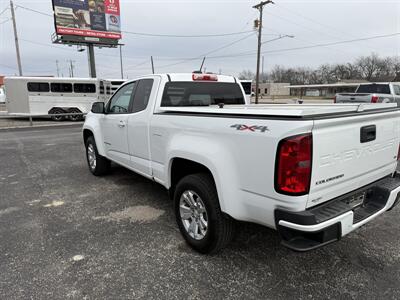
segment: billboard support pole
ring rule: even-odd
[[[94,47],[92,44],[89,44],[87,45],[88,49],[88,59],[89,71],[89,75],[91,78],[95,78],[97,77],[96,72],[95,60]]]
[[[22,76],[23,75],[22,71],[22,67],[20,54],[18,36],[17,31],[15,14],[13,1],[11,0],[10,1],[10,6],[12,17],[13,28],[14,34],[16,51],[17,61],[18,66],[19,76]]]
[[[122,50],[122,45],[120,45],[120,67],[121,75],[121,79],[124,79],[123,65]]]

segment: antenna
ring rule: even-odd
[[[200,68],[199,70],[202,71],[206,58],[207,57],[204,57]]]

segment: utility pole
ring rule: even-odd
[[[155,73],[154,69],[154,65],[153,56],[151,56],[151,60],[152,70],[153,75]]]
[[[57,75],[57,77],[60,77],[60,75],[59,62],[60,61],[56,60]]]
[[[265,78],[264,71],[264,56],[262,56],[262,74],[261,72],[262,76],[262,80],[264,83]]]
[[[270,4],[274,4],[274,2],[270,0],[266,1],[264,1],[252,7],[259,10],[260,14],[258,25],[258,42],[257,61],[256,82],[256,89],[255,94],[256,96],[255,103],[258,104],[259,94],[259,89],[260,69],[260,57],[261,53],[262,35],[263,14],[263,10],[265,5]]]
[[[21,76],[23,75],[22,70],[21,60],[19,46],[18,36],[17,31],[15,14],[13,1],[11,0],[10,1],[10,7],[12,16],[13,26],[15,41],[16,52],[18,68],[19,72],[19,76]]]
[[[120,48],[120,63],[121,79],[125,78],[124,77],[123,66],[122,49],[122,45],[123,46],[121,43]]]
[[[91,78],[96,78],[96,72],[95,57],[94,48],[93,44],[89,44],[87,45],[88,51],[88,60],[89,70],[89,74]]]

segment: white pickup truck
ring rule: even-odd
[[[179,229],[189,245],[201,253],[214,253],[223,248],[233,237],[236,220],[258,223],[277,230],[282,238],[282,243],[293,250],[306,251],[334,242],[393,207],[399,202],[400,178],[396,173],[400,135],[400,112],[393,104],[295,105],[247,105],[242,87],[235,77],[205,74],[162,74],[147,76],[125,83],[106,104],[101,102],[95,103],[84,124],[83,135],[90,172],[97,176],[107,174],[112,161],[161,184],[170,192]]]
[[[334,102],[337,103],[396,103],[398,106],[400,103],[400,83],[368,83],[359,85],[355,93],[340,93],[335,95]]]

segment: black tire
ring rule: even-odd
[[[66,113],[63,109],[59,108],[57,108],[50,111],[50,114],[64,114]],[[50,118],[54,121],[61,121],[65,120],[65,116],[53,116]]]
[[[96,176],[102,176],[108,174],[110,171],[111,166],[111,162],[106,158],[100,155],[98,152],[94,137],[90,136],[86,141],[85,146],[86,144],[86,156],[89,169],[92,174]],[[90,155],[92,153],[95,157],[95,165],[91,164]]]
[[[68,117],[70,121],[76,122],[74,121],[79,121],[83,120],[83,116],[81,115],[72,115]],[[68,113],[79,114],[83,113],[77,108],[72,108],[68,110]]]
[[[235,230],[235,221],[229,216],[223,213],[220,208],[217,192],[213,179],[209,174],[202,173],[185,176],[177,185],[174,195],[174,208],[176,219],[179,229],[185,240],[193,249],[203,254],[214,254],[220,251],[231,241],[234,236]],[[208,224],[206,232],[202,239],[196,239],[190,235],[184,224],[180,211],[181,198],[186,191],[192,191],[196,193],[204,204],[207,215],[207,222]]]

